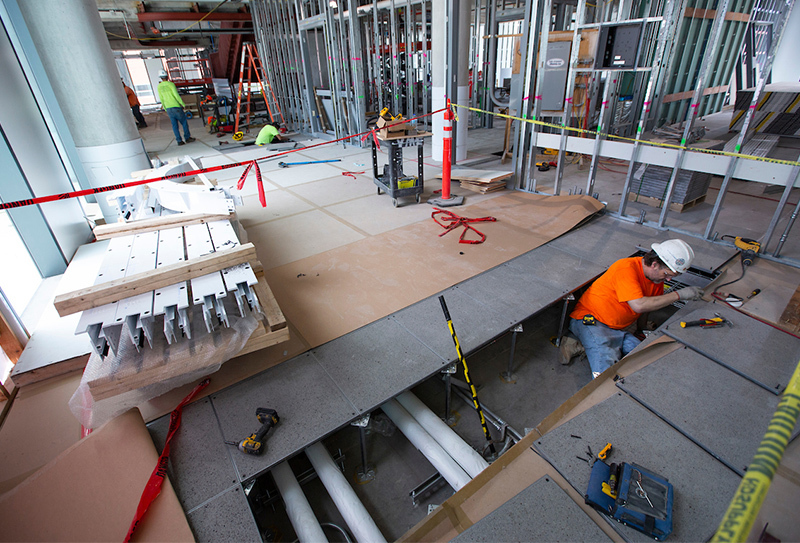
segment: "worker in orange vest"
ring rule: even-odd
[[[148,126],[143,116],[140,111],[140,103],[134,91],[124,83],[124,79],[122,82],[128,101],[130,107],[134,117],[136,120],[138,128],[144,128]]]

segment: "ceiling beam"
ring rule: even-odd
[[[176,21],[198,21],[202,20],[207,21],[251,21],[251,17],[250,13],[230,12],[217,12],[209,13],[187,12],[143,12],[137,14],[139,22]]]

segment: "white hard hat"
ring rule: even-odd
[[[162,79],[167,79],[168,77],[168,75],[166,71],[162,69],[159,73],[159,77]]]
[[[691,247],[685,241],[678,239],[672,239],[659,243],[653,243],[651,247],[662,261],[675,273],[683,273],[689,269],[694,258],[694,253]]]

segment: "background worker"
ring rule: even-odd
[[[663,308],[679,300],[696,300],[702,297],[703,291],[696,287],[689,287],[664,293],[664,281],[688,270],[694,257],[693,249],[684,240],[673,239],[651,245],[652,250],[643,256],[621,259],[616,262],[588,288],[578,301],[571,315],[570,328],[583,346],[594,378],[634,349],[641,341],[633,335],[638,320],[643,314]],[[561,348],[562,363],[568,363],[571,358],[582,351],[575,338],[565,338]]]
[[[265,125],[260,131],[256,140],[256,145],[261,146],[271,143],[273,141],[282,141],[282,138],[280,134],[280,124],[276,122],[272,122]]]
[[[133,115],[136,120],[138,129],[147,127],[146,121],[140,111],[140,103],[134,91],[125,84],[124,80],[121,80]]]
[[[165,70],[161,70],[159,76],[161,80],[157,89],[162,106],[169,116],[174,134],[178,145],[185,145],[181,137],[178,124],[180,122],[183,127],[184,137],[186,143],[190,143],[196,140],[190,134],[186,115],[184,111],[185,105],[178,92],[176,85],[168,80],[168,75]]]

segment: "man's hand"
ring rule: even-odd
[[[704,294],[703,290],[697,287],[691,286],[676,291],[679,296],[679,300],[698,300],[702,298]]]

